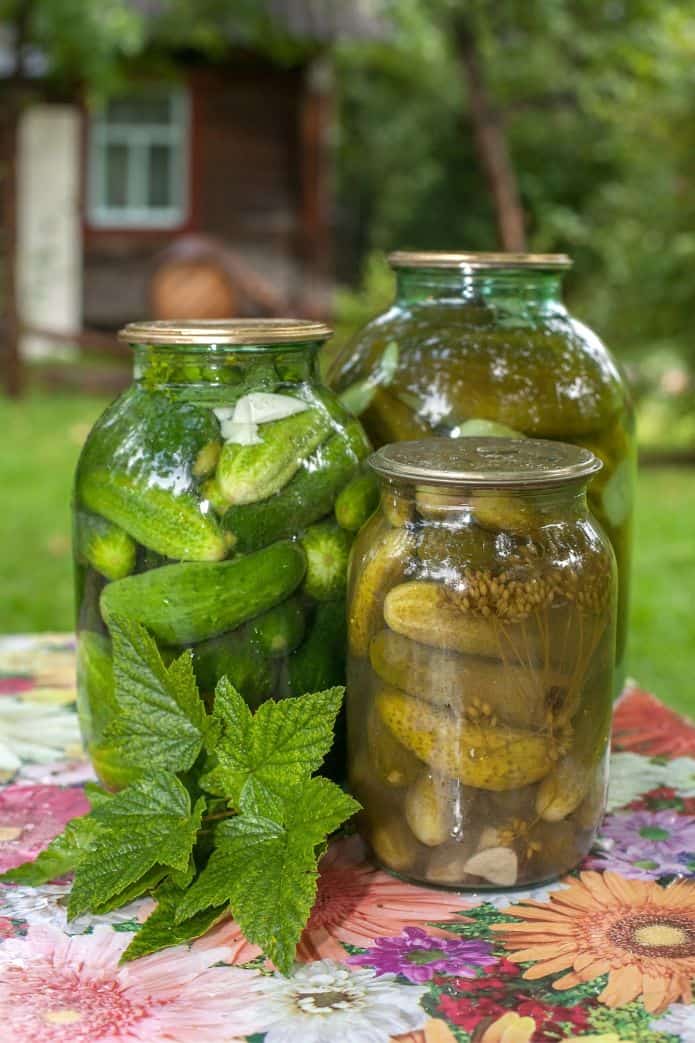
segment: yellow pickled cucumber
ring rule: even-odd
[[[349,648],[355,656],[367,656],[371,636],[381,626],[384,598],[390,585],[402,576],[405,567],[414,550],[414,537],[406,528],[389,529],[389,530],[371,546],[357,568],[351,567],[351,593],[348,614]]]
[[[466,569],[483,568],[496,558],[495,534],[471,522],[454,526],[443,524],[430,524],[422,529],[418,544],[418,556],[423,565],[423,571],[434,574],[443,567],[447,570],[454,569],[461,574]]]
[[[549,668],[505,664],[498,660],[435,649],[385,628],[372,639],[369,651],[372,668],[379,677],[388,684],[436,705],[449,706],[474,719],[496,718],[502,723],[535,729],[556,720],[556,707],[563,707],[570,683],[567,677]]]
[[[523,497],[503,493],[481,492],[471,497],[469,501],[476,522],[483,528],[514,533],[528,533],[538,526],[539,519],[536,511]]]
[[[466,513],[467,509],[465,498],[459,493],[447,492],[435,487],[421,486],[416,489],[416,505],[418,513],[425,519],[441,520],[458,516]]]
[[[407,792],[404,805],[405,817],[411,831],[418,841],[429,847],[439,846],[449,839],[456,825],[455,783],[453,787],[450,779],[441,779],[428,774],[422,774],[410,787]]]
[[[376,823],[368,833],[369,842],[379,862],[396,872],[406,872],[412,867],[417,853],[414,841],[407,828],[400,818],[393,818],[383,822]]]
[[[556,764],[538,789],[536,801],[536,811],[544,821],[558,822],[570,815],[581,805],[595,781],[597,772],[601,770],[600,763],[607,747],[610,722],[610,705],[604,700],[603,706],[599,703],[584,706],[573,718],[573,745],[571,750]]]
[[[414,513],[414,505],[411,499],[405,496],[399,494],[392,490],[387,490],[382,491],[381,500],[381,510],[391,526],[398,528],[404,526],[413,521]]]
[[[437,773],[460,781],[472,787],[499,791],[513,789],[538,781],[547,775],[560,749],[561,740],[549,735],[508,727],[481,726],[456,716],[448,710],[437,708],[394,688],[384,687],[377,695],[376,702],[379,713],[398,740]]]
[[[438,583],[417,580],[402,583],[390,590],[384,601],[384,618],[391,629],[409,638],[437,648],[506,660],[515,658],[523,662],[538,662],[544,659],[543,636],[535,625],[518,623],[483,614],[472,614],[466,606],[465,595],[457,593]],[[523,595],[519,592],[519,612],[524,610]]]
[[[387,727],[374,707],[371,708],[367,722],[367,745],[371,770],[376,773],[380,782],[395,787],[402,787],[414,781],[421,771],[421,764],[411,751],[407,750],[395,737],[392,731]]]

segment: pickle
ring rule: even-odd
[[[202,500],[209,502],[212,509],[220,518],[224,515],[229,505],[220,488],[216,478],[213,476],[202,483],[200,491]],[[234,546],[236,539],[232,533],[228,533],[230,548]]]
[[[483,528],[520,534],[528,533],[538,526],[538,515],[527,499],[507,493],[480,492],[470,497],[469,504],[476,522]]]
[[[335,503],[335,517],[341,528],[351,532],[357,532],[378,506],[379,500],[378,486],[375,474],[369,470],[355,476],[339,494]]]
[[[448,710],[440,709],[393,688],[384,688],[377,694],[377,707],[382,718],[398,740],[437,773],[460,781],[475,788],[503,791],[520,787],[544,778],[562,749],[562,740],[556,737],[508,727],[481,726],[458,718]]]
[[[385,822],[374,825],[371,830],[369,837],[371,846],[378,860],[386,867],[396,872],[406,873],[413,865],[417,853],[413,839],[409,834],[407,829],[400,819],[391,818]]]
[[[406,820],[411,831],[419,842],[429,847],[439,846],[449,839],[456,825],[455,805],[453,788],[449,780],[439,779],[429,774],[423,774],[410,787],[406,795],[404,807]]]
[[[381,510],[391,526],[396,528],[404,526],[412,522],[414,517],[414,504],[410,498],[400,495],[392,489],[384,489],[381,498]]]
[[[381,782],[394,787],[401,787],[415,781],[421,770],[421,762],[397,740],[391,731],[384,723],[376,709],[372,708],[367,721],[367,746],[372,767]]]
[[[119,526],[103,517],[83,511],[76,511],[75,518],[76,555],[109,580],[118,580],[128,575],[135,569],[136,559],[136,544],[130,535]]]
[[[386,596],[383,608],[385,621],[391,629],[412,639],[433,647],[505,660],[511,655],[523,662],[538,662],[543,660],[544,646],[541,633],[535,627],[504,621],[488,616],[475,616],[461,610],[462,599],[442,584],[424,581],[408,581],[393,588]]]
[[[221,492],[230,505],[242,505],[264,500],[283,489],[298,470],[304,461],[328,436],[330,429],[330,418],[322,411],[307,409],[283,418],[260,425],[261,443],[245,445],[227,442],[223,448],[216,471],[217,481]]]
[[[343,600],[345,596],[348,558],[353,537],[335,522],[330,520],[317,523],[308,527],[299,541],[305,552],[307,561],[307,568],[303,588],[306,594],[318,601]]]
[[[555,718],[555,708],[564,704],[570,682],[568,678],[549,668],[536,668],[511,664],[479,656],[469,656],[447,651],[442,651],[409,639],[389,629],[384,629],[372,639],[369,651],[371,665],[377,675],[388,684],[439,706],[449,706],[474,718],[496,717],[499,721],[520,727],[533,728],[543,727]]]
[[[361,563],[354,580],[349,609],[349,645],[354,655],[367,656],[371,636],[381,623],[384,597],[390,584],[402,575],[405,567],[414,550],[414,538],[406,528],[388,530],[382,538],[372,545]]]
[[[461,494],[443,492],[441,489],[423,486],[419,486],[416,491],[416,507],[419,514],[424,518],[430,520],[458,519],[464,517],[468,512],[466,503],[462,499]]]
[[[377,388],[367,408],[359,415],[375,445],[381,445],[397,441],[418,439],[428,436],[431,432],[429,425],[419,419],[411,408],[382,388]]]
[[[469,522],[455,527],[444,524],[432,524],[423,528],[418,541],[418,557],[423,563],[422,574],[430,579],[450,575],[452,570],[459,572],[466,568],[483,568],[496,558],[495,535],[489,531]]]
[[[536,810],[542,819],[549,822],[559,822],[577,809],[584,799],[592,781],[592,776],[577,760],[572,754],[561,759],[541,784],[537,793]]]
[[[218,440],[214,440],[209,442],[201,448],[196,457],[192,467],[192,473],[195,478],[207,478],[213,473],[217,465],[222,449],[222,443]]]

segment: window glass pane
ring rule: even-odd
[[[108,144],[105,150],[105,204],[111,208],[124,208],[128,202],[127,192],[128,178],[128,147],[120,144]]]
[[[149,151],[149,176],[147,204],[152,207],[168,207],[177,202],[171,198],[171,171],[173,156],[170,147],[163,145],[151,145]]]
[[[108,124],[131,125],[169,125],[172,121],[172,99],[170,95],[144,94],[114,98],[109,101],[105,113],[105,119]]]

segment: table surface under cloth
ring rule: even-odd
[[[690,989],[695,973],[695,727],[642,691],[632,687],[616,706],[609,808],[599,844],[580,872],[532,892],[457,894],[409,885],[371,866],[356,836],[335,841],[322,861],[318,900],[300,946],[295,974],[287,979],[272,971],[229,919],[201,939],[119,967],[119,956],[153,904],[143,899],[111,914],[66,923],[64,882],[33,889],[0,884],[0,1040],[7,1043],[97,1043],[178,1041],[182,1043],[386,1043],[393,1038],[411,1043],[445,1043],[472,1040],[496,1043],[574,1039],[695,1042],[695,1010]],[[0,639],[0,865],[6,869],[35,855],[71,818],[89,809],[81,787],[92,773],[79,747],[74,686],[74,642],[70,636],[46,635]]]

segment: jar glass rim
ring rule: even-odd
[[[449,269],[463,272],[486,269],[510,270],[523,269],[550,270],[566,270],[572,267],[573,259],[565,253],[552,254],[499,252],[400,251],[389,253],[388,260],[393,269]]]
[[[289,344],[301,342],[324,341],[332,335],[332,329],[324,323],[305,319],[283,318],[246,318],[241,319],[154,321],[141,321],[129,323],[118,332],[119,340],[132,344],[169,345],[236,345],[245,346],[275,344]]]
[[[602,462],[588,449],[565,443],[533,438],[464,437],[460,438],[434,438],[386,445],[371,455],[368,462],[377,473],[387,478],[431,485],[519,488],[543,488],[588,478],[602,468]]]

